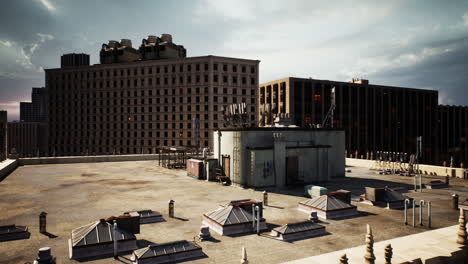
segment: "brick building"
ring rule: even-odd
[[[354,80],[350,82],[344,82],[291,77],[262,84],[259,87],[259,118],[260,126],[272,124],[274,116],[279,113],[289,113],[295,124],[302,127],[311,127],[317,124],[321,124],[331,106],[331,91],[334,86],[336,106],[333,121],[334,128],[346,130],[346,148],[348,155],[357,151],[359,156],[366,156],[367,152],[386,151],[416,153],[416,137],[423,136],[423,163],[437,163],[437,133],[438,125],[436,121],[438,101],[438,91],[368,84],[368,80]]]
[[[15,121],[8,123],[8,153],[12,154],[17,157],[26,157],[47,156],[53,154],[48,152],[48,127],[47,123],[41,122],[33,122]]]
[[[194,146],[196,141],[194,127],[194,119],[199,125],[200,145],[212,147],[213,140],[211,132],[223,125],[222,108],[228,104],[245,102],[252,126],[258,123],[256,112],[259,61],[215,56],[185,57],[185,53],[179,45],[172,46],[179,53],[174,53],[168,58],[149,54],[154,49],[147,49],[154,38],[150,37],[139,47],[146,52],[145,59],[136,56],[129,40],[124,40],[117,44],[113,41],[103,47],[100,54],[106,63],[93,65],[84,65],[45,70],[46,76],[46,87],[50,92],[50,152],[57,155],[154,153],[157,148],[165,146]],[[166,35],[156,39],[158,46],[173,39]]]

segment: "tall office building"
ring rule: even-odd
[[[7,111],[1,110],[0,111],[0,162],[5,160],[7,157],[7,143],[8,145],[7,136],[7,122],[8,124],[7,117]]]
[[[165,146],[195,146],[198,141],[201,147],[207,146],[212,147],[213,142],[212,131],[223,126],[222,108],[229,104],[246,102],[248,115],[252,126],[258,124],[256,112],[259,61],[215,56],[186,57],[186,51],[182,46],[173,44],[171,35],[165,34],[160,37],[150,36],[142,42],[139,50],[134,49],[130,40],[112,41],[103,45],[100,54],[101,64],[59,68],[46,70],[46,87],[50,92],[50,152],[57,155],[154,153],[156,149]],[[194,124],[200,128],[194,132]]]
[[[32,88],[31,98],[31,102],[20,102],[20,120],[26,122],[47,122],[49,101],[48,98],[48,90],[43,87],[41,88]]]
[[[438,91],[429,90],[373,85],[366,80],[353,80],[349,82],[343,82],[313,79],[309,78],[294,78],[290,77],[262,84],[259,87],[259,120],[261,126],[272,124],[274,116],[280,113],[289,113],[295,125],[306,127],[311,127],[322,123],[331,105],[332,88],[335,87],[335,96],[336,108],[334,112],[333,124],[334,128],[341,128],[346,130],[346,148],[348,155],[357,151],[359,156],[364,155],[368,152],[386,151],[416,153],[416,137],[422,136],[423,145],[422,162],[429,163],[437,163],[437,123],[434,117],[437,115]]]
[[[449,165],[453,156],[454,166],[459,167],[462,162],[465,168],[468,166],[468,106],[461,106],[439,105],[437,110],[438,114],[437,119],[439,130],[437,140],[439,146],[438,157],[439,165],[442,165],[444,161]]]

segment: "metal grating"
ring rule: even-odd
[[[346,209],[350,208],[354,208],[355,206],[346,203],[332,196],[324,195],[299,203],[324,211],[329,211]]]
[[[102,243],[113,242],[113,228],[112,224],[102,220],[100,220],[78,228],[72,230],[71,238],[73,247],[78,246],[83,246]],[[135,236],[131,233],[121,229],[117,227],[117,240],[124,240],[135,239]]]
[[[279,232],[277,233],[285,234],[289,234],[307,231],[321,229],[325,229],[325,227],[321,225],[314,223],[310,221],[302,221],[304,222],[291,223],[275,228],[272,230]]]
[[[248,223],[253,221],[252,212],[249,211],[237,206],[230,205],[225,207],[220,208],[212,212],[205,214],[205,216],[223,226]]]
[[[196,250],[201,250],[201,247],[195,243],[185,240],[181,240],[179,241],[172,242],[161,244],[153,245],[149,245],[148,247],[136,250],[134,252],[136,259],[143,259],[156,257],[173,254],[178,253],[186,252]]]

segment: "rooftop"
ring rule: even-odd
[[[0,207],[4,213],[0,214],[0,225],[14,224],[28,227],[31,234],[30,239],[1,242],[0,251],[1,261],[16,263],[32,262],[37,256],[37,249],[46,246],[50,246],[59,263],[80,263],[68,258],[68,240],[73,229],[112,215],[117,215],[130,210],[149,209],[159,211],[167,221],[142,225],[140,234],[136,235],[139,247],[143,248],[151,244],[160,244],[181,240],[191,241],[199,233],[203,214],[231,201],[246,198],[262,201],[262,191],[220,185],[214,182],[200,181],[187,176],[185,171],[158,168],[156,161],[133,161],[129,162],[119,162],[21,166],[0,183]],[[337,250],[363,245],[367,222],[372,226],[376,242],[421,232],[429,230],[424,226],[415,228],[403,225],[403,211],[386,209],[353,202],[361,213],[359,217],[342,220],[327,220],[326,228],[330,235],[287,243],[252,234],[238,237],[221,236],[211,231],[212,236],[220,243],[209,241],[199,243],[208,258],[195,260],[189,263],[201,264],[222,263],[230,264],[239,263],[242,245],[246,247],[250,263],[279,263],[322,254]],[[420,193],[408,193],[409,197],[433,202],[433,228],[439,228],[457,224],[459,212],[448,208],[452,193],[458,193],[461,202],[468,197],[468,182],[460,179],[451,179],[451,186],[447,189],[424,190]],[[297,203],[304,200],[302,188],[293,188],[280,193],[269,190],[269,206],[265,207],[263,216],[269,224],[277,226],[307,220],[308,216],[297,210]],[[412,178],[400,176],[378,175],[366,169],[354,168],[347,178],[337,180],[321,185],[332,191],[343,189],[351,191],[353,196],[362,195],[364,186],[377,187],[412,187]],[[47,231],[57,237],[53,238],[40,234],[38,216],[43,211],[47,212]],[[111,257],[87,261],[88,264],[122,264]],[[168,218],[168,203],[171,199],[175,201],[175,218]],[[423,178],[423,183],[439,178],[431,176]]]

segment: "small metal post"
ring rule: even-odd
[[[412,226],[415,227],[415,201],[413,198],[412,203],[412,209],[413,215],[412,222]]]
[[[43,234],[47,232],[46,225],[46,219],[47,213],[45,212],[41,212],[39,216],[39,223],[40,221],[39,225],[40,233],[44,233]]]
[[[241,264],[247,264],[249,263],[247,257],[247,255],[245,247],[242,247],[242,253]]]
[[[457,210],[459,209],[458,203],[459,199],[459,196],[457,194],[453,194],[452,196],[451,205],[452,209]]]
[[[430,230],[431,226],[431,203],[432,202],[428,201],[428,206],[427,204],[428,208],[428,227]]]
[[[260,210],[259,206],[256,206],[257,214],[257,235],[261,234],[260,233]]]
[[[410,201],[409,199],[405,199],[404,204],[404,213],[405,225],[409,224],[408,223],[408,218],[407,213],[409,203],[410,205]]]
[[[173,218],[174,216],[174,202],[175,204],[174,200],[170,200],[169,203],[169,217]]]
[[[264,206],[268,206],[268,193],[265,191],[263,191],[263,202]]]
[[[419,177],[420,185],[419,183],[420,188],[420,192],[422,192],[422,175],[419,175]]]
[[[417,176],[416,175],[412,178],[414,178],[414,191],[417,192],[417,179],[416,178]]]
[[[420,208],[420,215],[419,222],[420,226],[423,226],[423,206],[425,205],[425,201],[424,200],[420,200],[419,204]]]
[[[113,222],[113,238],[114,242],[113,240],[114,250],[114,259],[118,259],[118,255],[117,240],[118,242],[117,233],[117,223],[115,219]]]

